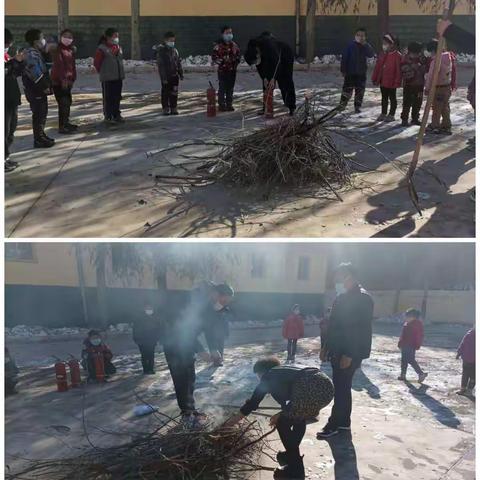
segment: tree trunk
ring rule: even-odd
[[[300,25],[301,5],[301,1],[299,0],[295,0],[295,53],[296,57],[300,57]]]
[[[141,60],[140,32],[139,26],[140,10],[140,0],[131,0],[131,58],[135,60]]]
[[[75,253],[77,266],[77,270],[80,292],[81,293],[84,325],[89,325],[88,307],[86,293],[85,279],[83,265],[83,258],[81,249],[82,247],[81,243],[76,243],[74,249],[75,247]]]
[[[308,0],[307,6],[306,19],[306,60],[308,64],[312,63],[314,59],[315,53],[315,30],[316,12],[317,0]]]
[[[108,310],[107,297],[106,274],[106,265],[108,250],[108,244],[102,243],[96,243],[96,273],[97,295],[98,306],[99,310],[98,315],[98,319],[101,327],[105,328],[108,324]]]
[[[69,20],[69,0],[57,0],[58,20],[58,32],[60,35],[60,32],[67,28],[68,28]]]
[[[379,39],[381,43],[383,35],[389,32],[390,28],[389,19],[389,0],[377,0],[377,11],[378,29]]]

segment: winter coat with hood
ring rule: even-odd
[[[300,314],[290,313],[284,321],[283,324],[282,334],[285,339],[298,339],[304,337],[304,322],[303,318]]]
[[[178,79],[183,79],[183,69],[178,51],[176,48],[167,46],[165,43],[163,43],[152,48],[156,51],[156,56],[158,71],[162,82],[169,82]]]
[[[368,67],[368,59],[374,57],[375,53],[371,45],[367,43],[362,44],[354,40],[352,40],[343,53],[341,63],[341,72],[345,75],[366,75]]]
[[[21,92],[18,83],[17,78],[21,76],[25,67],[24,62],[20,62],[6,54],[4,54],[5,74],[5,108],[15,108],[21,104]]]
[[[77,78],[75,59],[75,47],[71,46],[67,46],[61,43],[60,43],[53,55],[53,64],[50,76],[53,85],[58,86],[62,86],[66,84],[71,87]]]
[[[42,52],[36,48],[30,47],[25,50],[25,67],[23,71],[22,78],[26,96],[32,95],[30,96],[38,97],[50,94],[51,82],[44,56]]]
[[[423,341],[424,333],[423,323],[420,319],[416,319],[409,322],[404,323],[398,344],[398,347],[401,349],[407,347],[413,348],[418,351],[422,345]]]
[[[458,348],[457,352],[458,356],[462,358],[465,363],[475,363],[475,329],[470,329],[467,333],[462,340]]]
[[[123,50],[119,45],[103,42],[98,45],[94,60],[94,66],[99,74],[101,82],[116,81],[125,79],[125,74],[123,62]]]
[[[393,89],[401,87],[402,83],[401,64],[402,56],[398,50],[394,50],[389,52],[384,52],[378,57],[372,77],[373,84],[383,87]]]

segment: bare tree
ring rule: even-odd
[[[69,27],[69,0],[57,0],[57,5],[58,27],[58,33]]]
[[[138,61],[141,57],[140,32],[140,0],[131,0],[131,58]]]

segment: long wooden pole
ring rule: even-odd
[[[427,125],[434,100],[437,86],[441,63],[441,57],[446,44],[445,39],[442,34],[438,40],[438,48],[435,57],[432,84],[429,91],[420,129],[417,139],[416,147],[407,174],[407,178],[409,194],[412,201],[419,214],[422,214],[417,193],[414,185],[413,178],[418,164]],[[456,0],[445,0],[445,8],[443,14],[443,20],[451,19],[456,5]]]
[[[58,29],[58,33],[59,33],[68,27],[69,19],[69,0],[57,0],[57,11]]]
[[[316,8],[317,4],[316,0],[308,0],[307,4],[306,21],[306,60],[309,65],[312,61],[313,63],[315,48],[315,30],[316,12]]]
[[[140,47],[140,27],[139,23],[140,17],[140,0],[131,0],[131,58],[135,60],[139,60],[141,56]]]

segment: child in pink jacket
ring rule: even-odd
[[[380,86],[382,97],[382,112],[377,121],[393,122],[395,119],[395,115],[397,107],[397,89],[401,87],[402,82],[401,65],[402,55],[398,50],[397,41],[394,36],[390,34],[386,34],[383,38],[383,52],[378,57],[372,77],[373,85]]]

